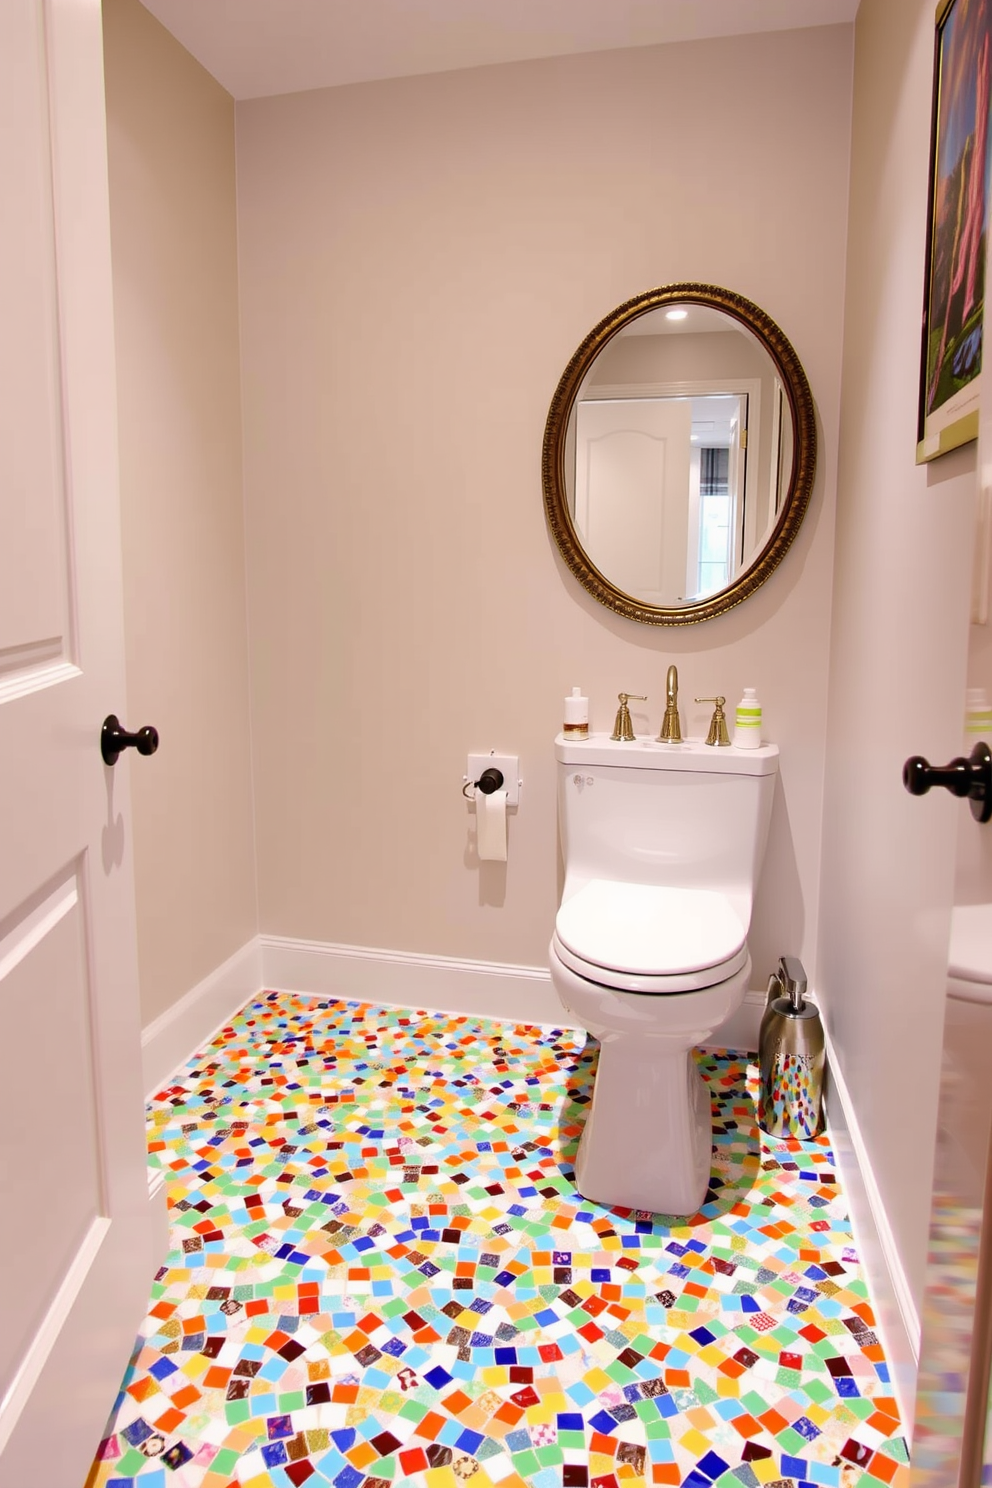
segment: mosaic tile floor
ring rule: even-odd
[[[575,1192],[571,1163],[594,1076],[596,1045],[571,1032],[269,994],[251,1005],[149,1106],[151,1160],[167,1169],[175,1246],[154,1285],[152,1305],[87,1488],[391,1488],[522,1488],[619,1488],[638,1483],[710,1488],[906,1486],[906,1450],[828,1142],[758,1142],[754,1066],[733,1055],[700,1055],[714,1103],[714,1180],[704,1208],[688,1222],[597,1206]]]

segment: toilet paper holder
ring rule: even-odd
[[[489,795],[498,790],[506,790],[507,807],[516,807],[519,802],[519,789],[522,783],[518,776],[518,757],[497,755],[494,750],[486,754],[469,754],[467,761],[467,770],[463,778],[462,793],[468,801],[474,800],[477,794]]]

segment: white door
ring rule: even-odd
[[[598,569],[624,592],[653,605],[671,605],[685,598],[692,408],[690,398],[612,398],[580,401],[577,407],[575,520],[584,549]]]
[[[0,163],[5,223],[0,243],[0,1027],[3,1037],[0,1120],[0,1480],[4,1488],[81,1488],[147,1305],[151,1263],[143,1118],[126,757],[113,771],[102,763],[98,739],[105,714],[124,713],[119,518],[100,0],[3,0],[0,4]]]

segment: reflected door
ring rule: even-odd
[[[146,1307],[151,1270],[126,765],[110,771],[100,759],[99,736],[103,716],[124,709],[119,528],[106,160],[99,0],[3,0],[0,10],[0,157],[7,229],[0,238],[0,732],[0,1003],[5,1053],[0,1091],[0,1165],[3,1211],[0,1311],[0,1485],[81,1488]]]
[[[577,404],[576,441],[575,525],[590,560],[622,590],[653,605],[674,604],[685,598],[690,476],[691,401],[687,398],[590,399]]]

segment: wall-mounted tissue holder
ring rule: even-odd
[[[519,803],[519,791],[522,781],[518,778],[519,758],[515,756],[504,756],[491,752],[487,754],[469,754],[467,761],[467,772],[463,777],[463,792],[470,800],[474,793],[472,788],[486,770],[492,768],[499,770],[504,778],[501,788],[506,791],[506,807],[516,807]]]
[[[518,805],[519,796],[518,757],[499,756],[493,751],[486,755],[468,755],[468,772],[463,778],[463,794],[474,803],[476,822],[476,849],[480,862],[507,862],[507,810]]]

